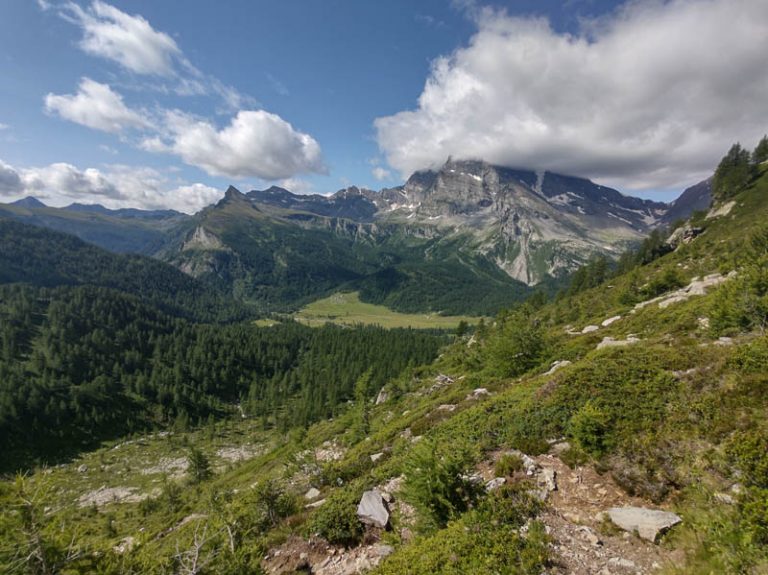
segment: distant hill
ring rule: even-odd
[[[43,287],[86,285],[110,288],[136,297],[172,315],[201,320],[242,318],[246,315],[245,309],[228,296],[162,262],[144,256],[115,254],[66,234],[0,217],[0,284],[22,283]]]
[[[28,197],[10,204],[0,204],[0,216],[6,216],[28,224],[41,226],[74,235],[85,241],[117,253],[130,253],[153,255],[160,251],[175,231],[190,216],[171,210],[146,211],[135,209],[125,209],[111,210],[99,205],[72,204],[63,208],[50,207],[33,197]]]

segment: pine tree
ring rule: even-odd
[[[210,478],[212,474],[208,457],[200,450],[194,446],[191,447],[187,457],[188,469],[191,481],[195,484],[198,484]]]
[[[753,167],[751,163],[751,154],[738,143],[735,143],[723,158],[716,169],[712,185],[713,199],[718,202],[722,202],[736,195],[742,188],[748,184],[753,175]]]
[[[763,137],[757,145],[752,154],[752,162],[755,164],[760,164],[764,162],[768,161],[768,135]]]

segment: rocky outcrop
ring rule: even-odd
[[[389,522],[389,512],[381,493],[377,490],[365,491],[357,507],[357,515],[362,523],[383,529],[386,528]]]
[[[658,510],[635,507],[622,507],[620,508],[611,508],[608,512],[609,519],[620,528],[631,533],[637,533],[641,538],[655,543],[661,535],[672,527],[680,523],[682,519],[674,513]]]
[[[615,339],[612,337],[604,337],[602,341],[598,344],[596,348],[597,350],[613,347],[622,347],[638,343],[642,340],[634,336],[629,336],[625,339]]]
[[[632,312],[634,313],[638,310],[650,305],[657,304],[659,308],[665,308],[675,303],[685,301],[692,296],[698,296],[705,295],[708,289],[719,285],[736,276],[736,272],[731,270],[726,277],[719,273],[710,274],[702,278],[694,277],[691,281],[688,286],[675,291],[669,292],[655,298],[636,304]]]

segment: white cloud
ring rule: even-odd
[[[220,98],[227,112],[256,104],[255,100],[212,76],[208,76],[199,70],[187,59],[174,39],[166,33],[157,30],[141,15],[131,15],[101,0],[95,0],[86,9],[71,1],[57,6],[57,13],[64,19],[80,28],[84,34],[79,45],[84,52],[116,63],[130,73],[172,81],[175,94],[186,96],[215,96]],[[43,0],[38,0],[42,9],[46,11],[53,6]],[[169,88],[162,83],[151,87],[165,92]]]
[[[594,178],[616,185],[637,189],[683,186],[707,175],[735,139],[751,147],[768,127],[768,75],[765,71],[765,56],[768,52],[768,3],[763,0],[649,0],[630,2],[614,14],[585,26],[581,34],[567,35],[554,32],[545,19],[513,18],[503,12],[477,9],[475,2],[459,2],[476,17],[478,30],[467,46],[435,61],[415,110],[376,119],[377,140],[389,163],[405,176],[416,170],[439,165],[449,157],[480,158],[504,165],[552,170]]]
[[[56,163],[40,168],[22,170],[22,179],[24,190],[32,194],[50,198],[52,194],[61,194],[73,198],[94,198],[95,202],[102,198],[116,198],[120,195],[119,191],[99,170],[92,168],[82,171],[69,163]]]
[[[96,0],[86,10],[73,2],[69,2],[64,5],[61,15],[82,28],[83,36],[79,46],[89,54],[114,61],[131,72],[162,76],[172,76],[175,72],[175,62],[182,57],[181,51],[175,41],[168,34],[155,30],[141,15],[130,15],[100,0]]]
[[[372,175],[376,180],[381,181],[391,179],[392,175],[390,171],[380,166],[377,166],[372,169]]]
[[[6,164],[0,160],[0,195],[11,195],[20,193],[23,189],[23,187],[20,176],[14,168]]]
[[[193,213],[223,197],[222,191],[200,183],[191,184],[172,180],[164,174],[152,168],[139,166],[109,165],[103,170],[92,168],[82,170],[68,163],[56,163],[41,167],[25,168],[15,168],[0,161],[0,195],[9,200],[17,199],[31,194],[54,206],[63,206],[73,202],[100,203],[109,208],[134,207],[149,209],[171,208],[187,213]]]
[[[89,78],[82,78],[77,93],[72,95],[57,95],[50,93],[45,97],[45,109],[50,113],[55,113],[67,120],[98,130],[113,133],[120,133],[126,128],[145,128],[149,126],[149,122],[142,114],[127,107],[121,95],[113,91],[109,85],[99,83]]]
[[[10,127],[8,124],[0,123],[0,131],[9,129]]]
[[[162,137],[151,137],[144,140],[142,148],[155,152],[164,151],[178,155],[187,164],[199,167],[212,175],[240,178],[255,177],[267,180],[277,180],[291,177],[299,173],[326,173],[319,144],[309,135],[295,130],[291,125],[278,116],[262,110],[238,112],[229,125],[220,130],[209,121],[196,118],[179,111],[167,112]]]
[[[277,186],[285,189],[295,194],[308,195],[317,193],[312,182],[299,178],[287,178],[277,182]]]

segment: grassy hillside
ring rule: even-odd
[[[137,297],[169,314],[203,321],[243,319],[252,313],[224,293],[186,275],[169,265],[144,256],[115,254],[87,243],[74,236],[6,219],[0,218],[0,284],[22,283],[40,287],[87,285],[112,289]]]
[[[133,440],[146,445],[111,444],[60,467],[2,484],[2,562],[19,572],[31,571],[21,558],[34,556],[73,572],[248,573],[334,572],[328,567],[367,562],[373,574],[492,573],[742,573],[757,575],[768,572],[768,291],[768,175],[764,174],[722,206],[718,216],[693,222],[701,233],[675,251],[588,290],[542,305],[517,307],[500,314],[493,323],[451,343],[434,363],[406,370],[380,388],[363,375],[355,383],[353,400],[332,419],[281,431],[260,417],[205,425],[191,432]],[[611,507],[632,505],[674,511],[683,520],[656,544],[622,532],[602,514]],[[390,526],[386,531],[360,524],[355,513],[362,492],[375,487],[392,496]],[[221,449],[242,447],[248,456],[226,463]],[[505,484],[487,493],[483,484],[494,478]],[[556,491],[549,491],[546,477],[559,483]],[[303,497],[311,486],[319,491],[315,498]]]

